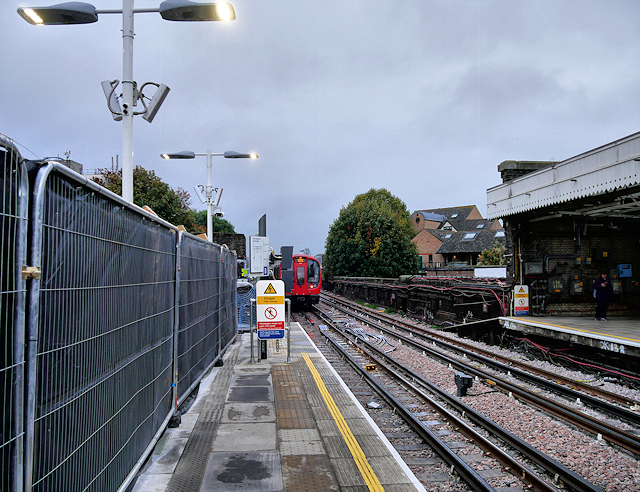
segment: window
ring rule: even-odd
[[[296,268],[296,283],[299,285],[304,285],[305,283],[305,269],[304,265],[298,265]]]
[[[505,233],[504,230],[498,230],[500,231],[496,231],[495,236],[496,238],[501,237],[505,237]]]
[[[476,237],[477,233],[473,232],[474,233],[466,233],[461,240],[462,241],[471,241]]]
[[[452,237],[452,234],[447,234],[446,233],[445,238],[447,238],[447,239]]]
[[[430,265],[431,264],[433,263],[433,255],[428,255],[428,259]]]
[[[313,260],[308,260],[307,267],[307,276],[309,284],[317,285],[319,282],[319,265],[317,261]]]
[[[457,218],[458,216],[457,212],[456,214],[451,215],[451,218]]]
[[[484,226],[484,224],[478,224],[476,228],[478,229],[482,229]]]

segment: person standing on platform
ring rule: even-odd
[[[607,312],[609,305],[609,303],[613,293],[613,288],[606,272],[602,272],[599,278],[594,282],[593,287],[597,305],[596,310],[595,319],[599,321],[602,320],[607,321]]]

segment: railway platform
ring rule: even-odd
[[[251,363],[250,333],[241,334],[225,354],[223,366],[214,368],[201,382],[198,396],[184,415],[180,427],[167,429],[130,489],[134,492],[200,492],[241,490],[245,492],[314,491],[424,491],[423,487],[298,323],[291,323],[291,362],[287,363],[287,340],[269,340],[268,359]]]
[[[598,321],[591,317],[563,317],[557,316],[535,317],[522,316],[524,317],[503,317],[499,318],[501,325],[508,329],[528,334],[533,334],[612,352],[625,355],[640,360],[640,319],[632,317],[613,316],[607,321]]]

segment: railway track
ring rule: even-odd
[[[603,490],[586,480],[485,417],[394,359],[389,353],[393,348],[384,337],[367,335],[362,329],[339,320],[332,319],[324,313],[316,312],[324,325],[333,329],[317,330],[316,342],[324,352],[330,345],[337,355],[328,355],[345,381],[359,382],[366,381],[378,397],[384,400],[394,414],[406,421],[406,426],[436,454],[441,462],[431,461],[433,472],[426,472],[425,463],[414,465],[423,471],[416,475],[434,490],[434,483],[454,474],[464,483],[447,483],[437,490],[495,490],[495,487],[513,486],[542,491],[557,491],[559,487],[583,491]],[[405,432],[391,432],[387,436],[401,442],[412,434]],[[416,458],[406,455],[407,449],[396,442],[400,452],[410,466]],[[368,366],[374,365],[378,369],[374,372],[366,371]],[[361,401],[370,399],[366,393]],[[355,390],[362,397],[362,390]]]
[[[547,373],[544,378],[492,358],[493,354],[459,340],[454,341],[397,321],[392,318],[368,311],[366,315],[361,315],[352,310],[362,308],[358,305],[350,305],[348,302],[324,299],[331,305],[347,314],[355,320],[370,326],[431,357],[435,358],[507,393],[522,399],[549,413],[627,450],[636,456],[640,455],[640,438],[634,433],[621,430],[618,425],[607,422],[599,415],[592,415],[570,404],[576,402],[585,404],[607,416],[627,422],[636,429],[640,428],[640,415],[632,409],[640,408],[638,402],[610,393],[588,387],[592,392],[579,391],[571,387],[572,381],[555,374]],[[565,400],[554,399],[532,391],[530,385],[562,396]],[[462,360],[433,347],[434,343],[440,349],[451,351],[462,356]],[[514,384],[509,376],[514,376],[528,385]],[[616,400],[617,405],[603,399]],[[546,378],[554,377],[559,383]],[[520,367],[533,368],[520,363]],[[492,368],[493,372],[488,372],[485,367]],[[505,377],[498,376],[498,372],[503,373]],[[406,336],[397,331],[406,332]]]
[[[421,336],[429,342],[443,342],[449,350],[455,350],[455,346],[459,347],[458,352],[468,357],[475,357],[481,362],[495,367],[501,371],[508,365],[510,370],[519,369],[529,373],[520,375],[524,380],[528,375],[539,376],[550,382],[547,388],[562,395],[563,389],[559,385],[583,392],[589,402],[589,396],[593,396],[607,402],[611,402],[632,410],[640,410],[640,401],[596,387],[587,383],[566,378],[561,375],[498,354],[493,351],[484,349],[460,339],[454,340],[441,334],[437,330],[429,329],[387,315],[343,298],[323,292],[322,296],[323,302],[336,306],[342,306],[352,312],[356,310],[365,313],[369,317],[383,323],[416,336]],[[532,381],[539,385],[546,384],[532,377]],[[639,414],[631,415],[631,419],[638,419]]]

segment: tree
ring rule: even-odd
[[[341,209],[339,216],[330,227],[326,241],[323,268],[326,276],[355,276],[392,278],[404,274],[413,274],[417,272],[419,257],[416,245],[410,241],[414,235],[410,222],[410,214],[403,202],[385,189],[371,189],[366,193],[356,196],[353,201]]]
[[[212,216],[213,228],[213,233],[234,233],[236,232],[234,227],[231,223],[224,219],[215,216]],[[200,211],[194,212],[194,218],[195,222],[198,226],[202,227],[203,231],[206,232],[207,220],[207,210],[202,210]]]
[[[195,221],[194,211],[190,207],[190,194],[181,188],[173,189],[152,171],[148,171],[140,166],[136,166],[133,173],[134,187],[134,203],[141,207],[148,206],[161,218],[175,225],[183,225],[189,232],[196,233],[201,232]],[[99,168],[98,173],[103,177],[93,179],[98,183],[116,194],[121,195],[122,191],[122,170],[114,171]]]
[[[482,250],[478,263],[479,266],[488,265],[505,265],[505,246],[500,244],[497,242],[489,249]]]

